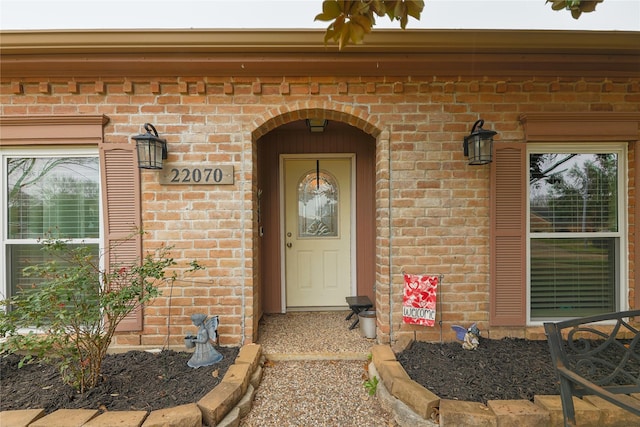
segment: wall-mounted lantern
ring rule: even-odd
[[[308,119],[307,118],[306,123],[311,133],[319,133],[324,132],[325,128],[328,124],[328,120],[324,119]]]
[[[468,157],[469,161],[469,165],[484,165],[492,162],[493,136],[497,134],[497,132],[483,129],[484,120],[481,119],[476,121],[472,128],[470,135],[464,138],[463,148],[465,157]]]
[[[166,140],[159,138],[155,127],[149,123],[144,123],[144,129],[148,132],[132,137],[136,142],[138,157],[138,167],[142,169],[162,169],[163,165],[163,160],[167,158],[167,145]]]

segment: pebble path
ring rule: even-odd
[[[273,426],[341,426],[385,427],[396,426],[390,415],[382,410],[379,403],[375,397],[370,397],[363,386],[364,363],[360,361],[282,361],[267,364],[249,415],[243,419],[240,425],[246,427]]]
[[[267,358],[261,382],[254,399],[251,411],[240,423],[241,427],[295,426],[300,427],[322,426],[395,427],[392,415],[384,411],[375,397],[369,396],[364,386],[366,375],[367,357],[375,340],[364,339],[357,328],[349,330],[350,321],[345,320],[346,311],[317,313],[305,312],[270,315],[265,315],[260,325],[260,343]]]

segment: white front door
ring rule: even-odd
[[[284,219],[285,299],[286,309],[318,307],[340,307],[345,305],[345,297],[351,295],[352,283],[352,232],[352,167],[353,157],[325,157],[319,156],[311,158],[283,158],[284,184]]]

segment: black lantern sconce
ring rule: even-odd
[[[328,123],[328,120],[324,119],[306,119],[306,123],[308,128],[310,132],[315,133],[319,133],[324,132],[325,129]]]
[[[136,142],[138,157],[138,167],[142,169],[163,169],[163,160],[167,158],[167,145],[166,140],[159,138],[155,127],[149,123],[145,123],[144,128],[147,132],[146,134],[142,134],[132,137]]]
[[[492,162],[493,136],[497,134],[497,132],[483,129],[484,120],[481,119],[476,121],[469,136],[465,137],[463,145],[464,152],[464,156],[469,158],[469,165],[484,165]]]

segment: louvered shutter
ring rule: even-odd
[[[525,144],[509,143],[495,143],[494,161],[491,170],[491,244],[490,315],[490,324],[496,326],[524,326],[526,322],[526,296],[525,227],[526,223],[525,206],[525,185],[528,174],[525,159]]]
[[[107,269],[120,265],[130,265],[141,260],[141,237],[137,232],[141,227],[140,192],[140,175],[135,156],[135,146],[130,144],[113,144],[105,143],[100,145],[100,156],[103,208],[105,212],[104,216],[106,259]],[[133,312],[119,324],[118,331],[137,331],[142,330],[142,310],[138,309]]]

